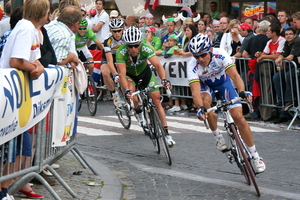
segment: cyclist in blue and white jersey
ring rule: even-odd
[[[188,79],[195,105],[199,109],[197,115],[200,120],[204,120],[207,117],[209,125],[215,137],[218,150],[222,151],[227,149],[227,146],[223,137],[217,125],[217,116],[214,112],[206,113],[206,109],[210,108],[215,95],[214,91],[218,89],[219,97],[227,102],[239,96],[252,102],[251,92],[244,91],[245,89],[244,83],[237,71],[235,64],[229,55],[225,50],[218,48],[212,48],[212,43],[209,36],[199,33],[190,40],[189,49],[193,56],[195,58],[191,60],[188,65]],[[242,106],[240,102],[235,102],[230,108],[231,115],[240,132],[243,139],[248,147],[253,158],[253,162],[256,168],[256,172],[260,173],[264,171],[266,167],[262,159],[256,150],[249,124],[248,124],[243,116],[242,110]],[[237,94],[234,86],[235,85],[240,94]]]

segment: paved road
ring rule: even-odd
[[[113,112],[112,102],[100,102],[97,115],[93,118],[81,110],[79,119],[78,136],[78,146],[82,152],[103,163],[113,171],[123,185],[124,193],[123,198],[127,200],[134,199],[257,199],[254,187],[246,185],[244,178],[235,164],[230,164],[224,154],[218,151],[214,145],[214,140],[212,134],[204,128],[203,124],[196,119],[183,113],[178,116],[167,116],[170,132],[177,143],[175,147],[170,150],[173,162],[172,166],[168,166],[164,155],[159,155],[154,152],[151,142],[143,133],[141,129],[137,124],[135,118],[130,129],[124,130]],[[264,159],[267,166],[266,172],[257,176],[257,181],[262,194],[261,199],[300,199],[300,191],[299,164],[300,160],[299,149],[299,131],[288,131],[272,124],[255,122],[250,122],[258,151]]]

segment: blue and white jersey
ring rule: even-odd
[[[201,64],[194,58],[191,59],[188,64],[188,68],[187,72],[188,82],[189,84],[193,82],[198,82],[200,81],[209,86],[215,86],[223,84],[226,80],[227,76],[225,70],[226,70],[235,65],[230,56],[225,50],[218,48],[213,48],[212,53],[212,57],[209,66],[201,66]]]

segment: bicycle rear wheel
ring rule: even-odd
[[[166,134],[165,130],[162,125],[157,112],[155,107],[154,106],[151,110],[153,114],[154,125],[155,131],[158,137],[159,137],[159,141],[160,145],[161,145],[166,157],[168,165],[172,165],[172,162],[171,157],[169,152],[169,148],[167,144],[165,136],[166,136]]]
[[[96,113],[97,109],[97,93],[95,83],[92,77],[90,76],[88,76],[88,86],[85,92],[86,102],[87,100],[87,106],[90,113],[93,117]]]
[[[245,147],[242,143],[242,142],[241,138],[236,129],[234,125],[232,124],[231,123],[231,128],[235,138],[236,144],[237,142],[237,147],[241,155],[242,155],[243,161],[245,164],[245,168],[248,173],[253,184],[255,188],[257,194],[260,198],[260,191],[257,184],[254,172],[250,164],[248,156],[247,156],[245,151],[246,151]]]

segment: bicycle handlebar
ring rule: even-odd
[[[144,88],[143,91],[148,92],[153,89],[164,87],[163,85],[156,85],[156,86]],[[133,96],[134,96],[140,93],[142,91],[140,90],[134,92],[130,95]],[[169,98],[171,96],[171,92],[169,88],[167,88],[167,94]]]

